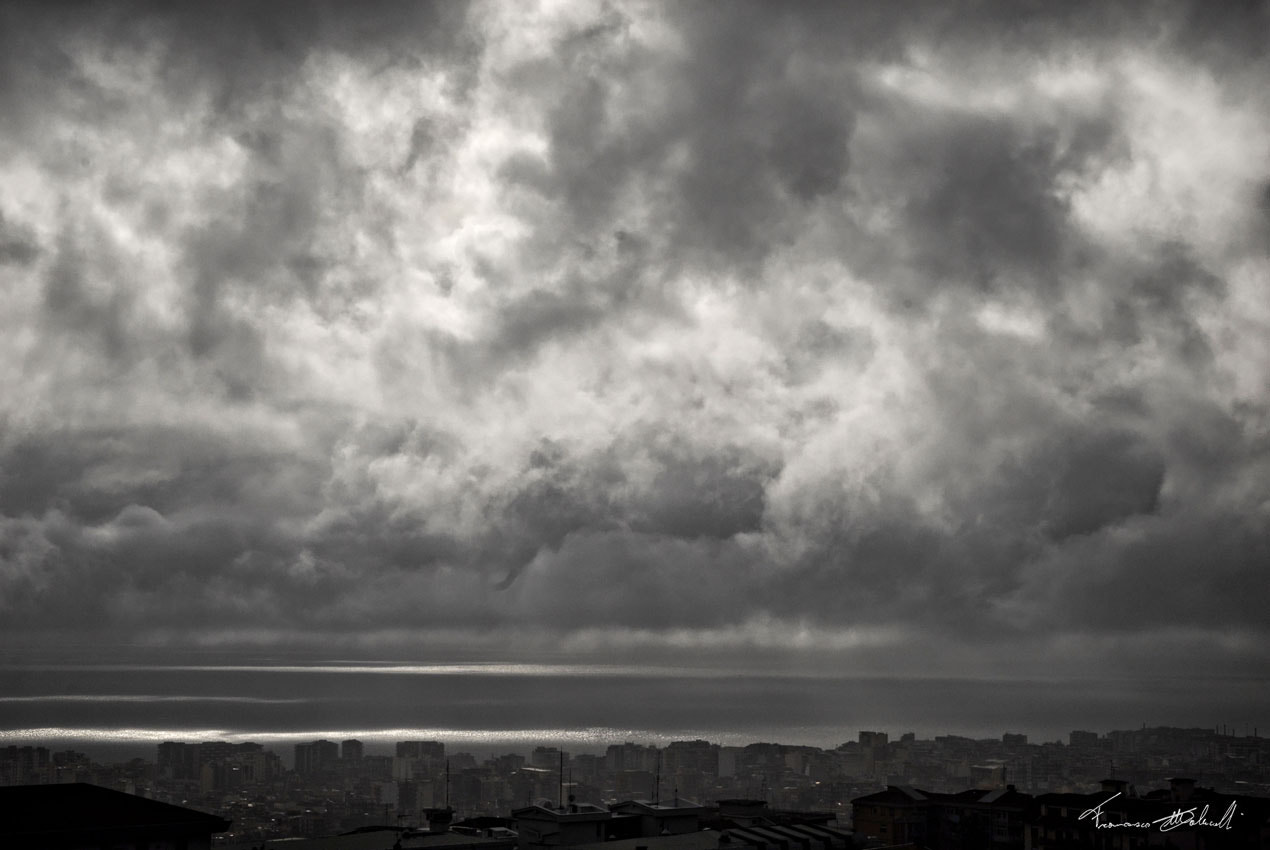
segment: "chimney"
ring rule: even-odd
[[[1101,786],[1104,793],[1111,794],[1119,793],[1123,795],[1126,791],[1128,783],[1124,780],[1109,778],[1101,781]]]
[[[1181,802],[1188,801],[1192,798],[1195,787],[1195,780],[1191,778],[1180,777],[1170,778],[1170,796],[1171,800]]]
[[[453,816],[453,810],[446,808],[431,808],[425,809],[425,814],[428,823],[429,831],[433,833],[448,833]]]

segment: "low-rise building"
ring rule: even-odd
[[[563,847],[604,841],[607,836],[606,826],[613,819],[613,813],[607,809],[587,804],[571,804],[566,807],[558,808],[542,805],[533,805],[513,810],[511,814],[515,822],[521,848],[534,847]]]

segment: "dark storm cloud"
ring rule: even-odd
[[[132,294],[129,288],[108,282],[103,286],[100,278],[110,278],[120,273],[114,263],[110,244],[97,233],[78,235],[68,231],[62,234],[55,258],[48,268],[43,288],[45,315],[51,330],[94,341],[100,353],[111,360],[128,357],[130,344],[130,318]]]
[[[603,306],[588,303],[588,294],[582,286],[571,287],[564,295],[535,289],[498,311],[498,319],[492,331],[488,347],[504,365],[529,355],[545,342],[567,341],[569,337],[598,323],[607,313]]]
[[[1087,429],[1073,435],[1055,435],[1055,444],[1036,446],[1032,453],[1001,477],[1007,488],[996,503],[1018,513],[1008,524],[1014,526],[1036,524],[1045,536],[1057,540],[1090,533],[1133,516],[1156,513],[1165,467],[1163,457],[1135,435],[1112,431],[1092,433]]]
[[[1185,10],[1178,29],[1179,43],[1203,60],[1217,65],[1226,70],[1235,70],[1240,64],[1265,62],[1265,47],[1262,35],[1270,29],[1270,6],[1262,0],[1238,0],[1225,6],[1219,10],[1205,3],[1195,0],[1184,5]]]
[[[231,396],[249,396],[267,376],[265,331],[254,317],[256,309],[283,306],[310,295],[318,302],[323,268],[318,258],[321,210],[342,207],[341,189],[356,181],[356,173],[344,179],[337,177],[338,150],[322,126],[283,127],[247,131],[236,140],[246,149],[251,162],[241,195],[211,209],[212,219],[188,233],[186,255],[190,268],[190,288],[186,296],[185,341],[194,356],[211,360]],[[325,297],[338,299],[338,290]]]
[[[0,264],[28,265],[40,255],[40,248],[34,237],[26,228],[9,224],[0,216]]]
[[[658,470],[645,496],[647,507],[636,514],[631,524],[633,530],[689,539],[702,537],[726,539],[742,533],[758,531],[761,527],[766,485],[775,472],[770,463],[735,446],[724,446],[704,456],[693,456],[688,446],[661,443],[654,445],[649,453]]]
[[[477,47],[463,32],[466,3],[372,1],[354,8],[339,2],[224,3],[214,7],[178,9],[159,3],[128,4],[80,19],[85,27],[93,27],[107,39],[126,43],[152,37],[163,45],[165,81],[175,95],[209,95],[216,113],[231,119],[252,102],[275,102],[297,84],[304,64],[318,50],[338,51],[364,58],[380,70],[392,65],[447,61],[455,73],[455,82],[465,79],[463,59]]]
[[[978,4],[972,7],[743,3],[544,7],[449,4],[5,7],[0,162],[9,193],[0,203],[0,390],[0,602],[14,628],[34,627],[53,609],[124,637],[149,628],[194,639],[464,639],[599,652],[741,647],[845,654],[865,665],[970,663],[1018,672],[990,645],[1008,633],[1036,664],[1110,634],[1148,654],[1152,634],[1168,632],[1189,660],[1222,629],[1261,636],[1267,467],[1264,275],[1266,98],[1250,81],[1265,52],[1237,34],[1264,15],[1261,6],[1219,16],[1192,6]],[[1212,49],[1229,38],[1247,61],[1238,69]],[[1242,638],[1218,645],[1233,659],[1248,653]]]
[[[1056,151],[1056,132],[1046,133],[1050,138],[1028,139],[1008,120],[953,115],[946,127],[933,128],[928,112],[920,121],[911,119],[913,148],[902,161],[912,180],[905,208],[904,237],[913,250],[921,278],[943,286],[963,284],[986,289],[1027,285],[1041,286],[1069,265],[1065,255],[1073,238],[1064,203],[1056,197],[1056,179],[1073,166],[1080,166],[1081,151]],[[1078,139],[1086,130],[1076,127]]]
[[[626,537],[650,540],[679,539],[687,542],[687,552],[699,541],[708,549],[712,540],[724,540],[759,529],[763,509],[764,487],[772,472],[770,463],[736,446],[693,445],[680,436],[633,430],[598,455],[576,455],[550,439],[533,448],[505,490],[484,505],[479,547],[468,555],[472,567],[505,569],[500,586],[509,587],[536,558],[552,561],[571,537],[584,534],[621,548],[625,559],[637,557],[640,546],[627,543]],[[624,572],[610,563],[572,563],[567,569],[585,572],[587,576],[568,574],[568,580],[622,586]],[[591,615],[578,612],[588,622]],[[682,565],[675,569],[692,572]]]
[[[629,21],[613,11],[605,26],[568,34],[553,56],[516,69],[513,84],[526,96],[544,101],[550,150],[544,162],[525,156],[509,161],[503,176],[557,201],[571,231],[591,232],[596,223],[623,219],[622,204],[646,192],[660,209],[656,220],[629,222],[634,234],[669,248],[668,259],[718,268],[761,261],[773,243],[787,238],[791,212],[837,189],[850,167],[849,145],[853,123],[850,73],[835,69],[835,88],[826,88],[818,78],[801,78],[793,58],[818,64],[844,48],[811,41],[808,23],[780,13],[774,27],[759,7],[738,6],[731,9],[689,8],[674,11],[686,42],[680,54],[670,58],[629,42]],[[849,32],[850,20],[837,21],[841,32]]]
[[[0,460],[0,512],[8,518],[0,535],[5,547],[6,587],[3,597],[15,624],[37,625],[49,610],[61,611],[62,620],[97,628],[138,618],[175,625],[216,612],[242,613],[231,597],[236,584],[248,599],[266,591],[279,564],[294,553],[297,545],[279,521],[313,511],[311,495],[323,470],[305,469],[301,459],[262,448],[247,448],[224,441],[208,431],[197,433],[151,429],[64,431],[23,437],[5,445]]]
[[[1144,527],[1141,534],[1126,534],[1124,540],[1103,540],[1098,547],[1077,546],[1071,554],[1074,562],[1059,566],[1056,599],[1067,607],[1050,609],[1076,628],[1126,632],[1183,625],[1220,630],[1259,627],[1268,598],[1261,578],[1270,544],[1265,525],[1198,510],[1195,516],[1178,518],[1167,527]]]

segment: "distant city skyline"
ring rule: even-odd
[[[35,728],[296,730],[683,729],[729,733],[835,725],[1052,731],[1054,723],[1270,726],[1270,47],[1270,5],[1165,1],[1154,3],[608,3],[0,4],[0,572],[0,735]],[[321,672],[376,664],[477,666],[462,675]]]
[[[149,741],[124,744],[107,741],[88,746],[83,754],[93,757],[91,750],[134,749],[146,759],[171,747],[224,746],[276,753],[288,769],[296,769],[292,754],[321,747],[325,753],[324,764],[371,756],[426,758],[442,767],[447,759],[472,757],[495,760],[502,755],[530,756],[540,752],[552,752],[551,764],[538,767],[558,768],[557,757],[562,751],[566,762],[574,756],[587,756],[631,748],[656,753],[674,746],[703,744],[729,750],[773,746],[791,749],[833,750],[954,740],[982,744],[1029,747],[1057,746],[1079,748],[1101,747],[1127,737],[1146,734],[1200,734],[1216,739],[1246,743],[1270,741],[1254,729],[1241,730],[1222,725],[1212,728],[1144,725],[1139,728],[1113,729],[1073,729],[1050,740],[1015,730],[992,734],[951,731],[923,734],[910,730],[843,730],[832,744],[774,738],[756,739],[741,736],[705,737],[688,732],[679,735],[650,733],[645,730],[608,730],[610,737],[598,738],[578,734],[549,737],[546,730],[526,730],[540,735],[479,739],[469,733],[435,729],[363,730],[293,732],[283,735],[216,734],[219,730],[177,730]],[[10,737],[0,743],[0,750],[41,749],[54,753],[79,750],[59,747],[58,739]],[[1189,755],[1178,750],[1178,758]]]
[[[1270,708],[1270,696],[1256,679],[1206,682],[1206,697],[1217,713],[1214,723],[1194,723],[1190,681],[1154,681],[1149,688],[1112,679],[1005,681],[984,679],[879,677],[680,667],[608,665],[413,664],[356,663],[347,658],[332,664],[262,664],[224,654],[215,663],[92,665],[76,653],[76,664],[0,665],[0,743],[32,742],[79,748],[107,742],[116,752],[143,750],[162,740],[195,738],[266,742],[288,746],[300,740],[359,738],[375,748],[403,738],[441,739],[482,752],[562,741],[572,750],[587,751],[625,740],[655,743],[700,738],[731,744],[765,741],[835,747],[859,728],[931,738],[947,734],[983,739],[1020,732],[1033,741],[1064,740],[1072,729],[1135,729],[1144,724],[1253,731]]]
[[[1106,732],[1072,730],[1069,742],[1030,743],[1026,735],[1009,733],[985,740],[861,730],[842,744],[828,749],[768,741],[726,747],[704,739],[678,740],[659,747],[627,741],[590,754],[548,745],[479,757],[438,740],[406,739],[374,753],[361,740],[295,742],[292,765],[261,743],[165,740],[143,757],[109,764],[87,753],[28,746],[0,747],[0,782],[7,799],[118,794],[109,810],[139,799],[173,803],[219,818],[221,846],[258,847],[256,841],[322,837],[323,843],[386,846],[374,836],[444,843],[489,838],[488,850],[533,846],[547,833],[557,832],[556,846],[599,847],[634,838],[668,850],[692,832],[691,845],[704,848],[742,844],[775,850],[774,837],[808,839],[807,828],[817,829],[817,842],[844,850],[912,837],[924,846],[954,850],[983,846],[989,833],[1002,848],[1089,846],[1101,822],[1136,822],[1137,842],[1157,828],[1186,844],[1195,830],[1221,829],[1222,844],[1257,847],[1270,806],[1270,738],[1241,738],[1206,729],[1154,727]],[[1226,813],[1221,821],[1188,819],[1202,804]],[[55,817],[50,813],[41,829],[46,844]]]

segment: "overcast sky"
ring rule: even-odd
[[[0,641],[340,647],[397,656],[472,648],[506,657],[777,659],[835,670],[970,675],[1270,673],[1270,68],[1267,5],[1251,3],[1028,4],[508,3],[493,4],[205,4],[183,10],[114,3],[0,8]]]

